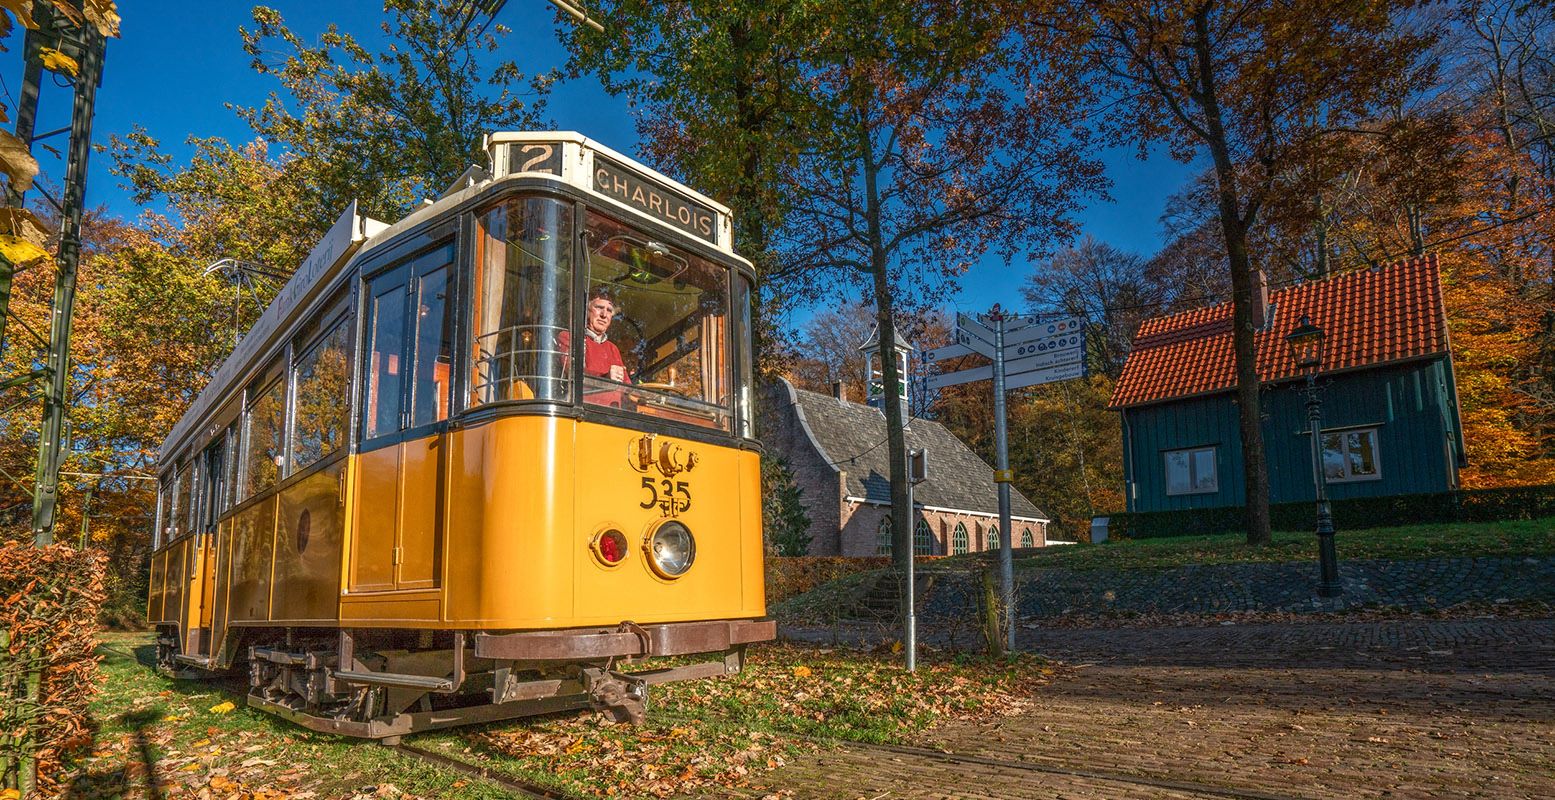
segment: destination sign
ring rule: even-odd
[[[594,157],[594,170],[591,183],[596,192],[619,201],[663,222],[708,242],[716,244],[715,213],[712,209],[697,203],[625,166],[596,153]]]

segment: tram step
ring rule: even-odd
[[[209,668],[211,659],[207,656],[200,656],[180,653],[173,656],[174,660],[179,663],[191,665],[203,668]]]
[[[438,692],[451,692],[455,684],[449,679],[427,676],[393,673],[342,671],[337,670],[332,673],[336,680],[348,683],[403,688],[421,689]]]

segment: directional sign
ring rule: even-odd
[[[1079,349],[1084,347],[1085,337],[1083,332],[1077,331],[1052,337],[1048,337],[1022,343],[1013,344],[1006,340],[1004,351],[1006,362],[1035,355],[1056,351]]]
[[[1023,325],[1017,328],[1006,328],[1004,343],[1007,348],[1028,342],[1080,333],[1083,329],[1083,321],[1076,316],[1064,319]]]
[[[957,313],[956,339],[957,343],[987,357],[992,358],[994,354],[994,342],[995,336],[993,332],[964,314]]]
[[[1016,361],[1006,362],[1006,388],[1018,388],[1011,381],[1017,378],[1024,378],[1028,373],[1066,368],[1083,363],[1082,351],[1078,350],[1047,353]],[[928,389],[934,389],[971,382],[991,379],[993,375],[992,365],[987,365],[945,374],[932,376],[928,380]]]
[[[1006,389],[1015,389],[1075,378],[1084,377],[1087,372],[1083,361],[1055,367],[1033,371],[1006,379]]]
[[[922,357],[926,363],[931,364],[951,359],[977,354],[977,352],[963,345],[957,344],[953,344],[925,351]]]

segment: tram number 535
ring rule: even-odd
[[[645,497],[639,504],[642,509],[650,509],[656,506],[666,515],[675,516],[691,509],[692,495],[686,481],[674,482],[668,479],[655,480],[651,477],[642,477],[641,486],[645,493]]]

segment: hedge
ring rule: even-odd
[[[1555,516],[1555,485],[1543,485],[1338,500],[1331,501],[1335,527],[1343,531],[1433,523],[1482,522]],[[1110,538],[1138,539],[1243,532],[1245,528],[1243,506],[1216,508],[1111,514],[1107,531]],[[1298,531],[1309,530],[1314,526],[1314,502],[1271,504],[1271,527],[1276,530]]]
[[[0,795],[51,796],[60,792],[59,779],[71,752],[93,743],[86,707],[97,690],[96,618],[105,596],[102,577],[107,556],[98,551],[78,550],[63,544],[35,548],[30,541],[0,542]]]

